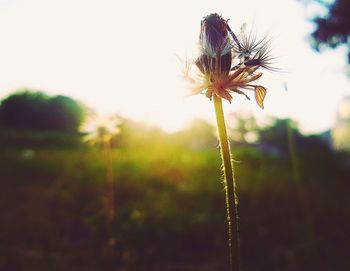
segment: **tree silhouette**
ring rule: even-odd
[[[338,46],[343,45],[347,46],[348,50],[348,63],[350,64],[350,1],[348,0],[336,0],[332,3],[326,0],[314,0],[316,1],[324,6],[328,11],[327,15],[322,17],[318,16],[313,19],[316,25],[316,29],[314,31],[311,35],[312,38],[311,41],[312,46],[318,51],[324,47],[336,48]]]
[[[77,132],[79,127],[83,120],[85,115],[85,108],[76,101],[68,97],[59,95],[59,96],[50,97],[41,92],[36,92],[25,90],[10,95],[1,102],[0,107],[0,126],[7,128],[14,128],[40,130],[52,130],[66,132]]]
[[[83,108],[79,103],[72,99],[65,96],[60,95],[50,98],[44,110],[46,113],[46,124],[48,129],[57,130],[68,132],[76,132],[84,119],[85,114],[85,110]]]

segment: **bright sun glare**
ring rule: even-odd
[[[229,24],[234,31],[238,31],[243,22],[254,31],[259,30],[258,36],[268,34],[272,39],[272,54],[276,56],[276,66],[287,71],[275,74],[264,74],[264,84],[268,87],[265,110],[261,110],[243,97],[235,96],[232,104],[225,103],[225,109],[229,111],[244,109],[249,110],[259,117],[271,115],[279,117],[291,117],[297,120],[304,131],[313,132],[328,128],[334,119],[337,104],[348,89],[348,83],[343,71],[343,52],[327,52],[321,55],[315,53],[310,48],[306,38],[311,29],[302,5],[295,0],[275,1],[223,1],[132,1],[120,3],[116,1],[78,1],[10,0],[0,2],[0,31],[3,35],[0,50],[1,97],[21,87],[44,90],[52,94],[62,93],[82,101],[103,114],[118,114],[159,125],[167,131],[174,131],[180,129],[193,118],[201,118],[213,120],[213,113],[205,97],[196,97],[186,98],[186,91],[181,80],[182,65],[178,58],[194,57],[202,17],[215,12],[230,20]]]

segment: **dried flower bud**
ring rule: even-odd
[[[266,95],[266,88],[260,85],[254,84],[263,74],[256,71],[260,68],[274,70],[270,65],[271,59],[266,38],[259,40],[251,35],[246,36],[243,32],[237,37],[230,28],[227,20],[215,13],[207,16],[201,21],[201,29],[199,39],[200,54],[194,62],[195,66],[198,68],[197,72],[192,72],[192,65],[186,64],[186,68],[184,74],[191,86],[193,94],[201,93],[206,95],[210,100],[215,95],[231,102],[232,98],[232,93],[237,93],[249,98],[244,91],[254,91],[256,102],[262,108],[264,108],[263,102]]]
[[[209,15],[202,20],[201,25],[201,30],[199,40],[200,52],[200,56],[196,63],[201,72],[209,74],[215,72],[228,73],[231,67],[231,63],[232,57],[231,53],[232,45],[232,41],[229,35],[229,28],[226,20],[225,20],[219,15],[214,13]],[[216,67],[218,62],[220,63],[220,67]]]
[[[201,54],[214,58],[218,56],[222,56],[226,54],[231,52],[232,44],[229,34],[227,21],[217,14],[214,13],[207,16],[202,20],[201,25],[201,30],[199,39],[201,48]]]

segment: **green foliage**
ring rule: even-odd
[[[52,97],[50,97],[41,92],[34,92],[26,90],[9,95],[7,98],[2,100],[0,107],[0,127],[20,129],[43,130],[48,130],[66,132],[72,133],[77,132],[80,125],[84,119],[85,115],[85,110],[83,106],[76,101],[68,97],[60,95]]]
[[[316,25],[315,31],[311,34],[312,38],[311,42],[315,49],[320,50],[322,47],[327,46],[333,48],[338,47],[336,46],[344,45],[348,47],[348,61],[350,64],[350,45],[349,41],[350,33],[350,2],[347,0],[334,0],[336,1],[317,0],[320,4],[324,6],[328,11],[326,16],[318,16],[313,19]]]
[[[225,221],[225,204],[220,169],[220,159],[212,126],[197,122],[183,131],[169,135],[157,129],[124,119],[120,132],[114,139],[113,164],[116,198],[115,206],[116,218],[113,231],[116,242],[116,270],[191,270],[225,270],[227,241]],[[242,265],[245,270],[287,270],[291,271],[326,270],[342,271],[350,269],[350,261],[345,250],[350,222],[349,177],[349,154],[334,152],[325,140],[318,136],[305,137],[287,120],[278,120],[265,129],[258,129],[260,140],[252,144],[233,141],[233,155],[238,182],[242,257]],[[75,148],[31,145],[31,134],[21,133],[23,145],[9,141],[0,158],[0,270],[78,270],[90,271],[105,270],[107,254],[105,248],[107,238],[104,205],[105,183],[105,168],[99,148]],[[288,142],[288,125],[290,125],[300,179],[293,178],[293,160],[290,156],[291,148]],[[194,144],[196,139],[205,139],[203,144]],[[53,134],[42,134],[41,141]],[[5,133],[0,133],[0,141]]]

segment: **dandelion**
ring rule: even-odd
[[[109,145],[113,137],[119,133],[119,127],[120,121],[118,117],[114,116],[98,116],[92,115],[83,125],[83,126],[80,130],[86,134],[83,140],[87,143],[92,146],[105,147],[103,146]]]
[[[265,38],[259,40],[251,34],[246,35],[242,26],[240,35],[236,36],[230,28],[227,21],[217,14],[210,14],[203,19],[201,23],[201,30],[199,40],[199,44],[200,56],[192,63],[186,61],[184,76],[188,83],[191,90],[191,94],[205,94],[211,101],[214,96],[228,100],[230,104],[233,98],[232,93],[243,95],[249,100],[251,100],[245,91],[253,91],[255,95],[255,100],[260,107],[264,108],[264,100],[267,92],[264,86],[255,83],[263,74],[257,70],[262,69],[275,71],[275,69],[271,66],[272,62],[268,45],[268,40]]]
[[[258,39],[251,34],[246,35],[244,27],[241,28],[241,32],[237,37],[228,25],[228,20],[223,19],[220,15],[214,13],[204,17],[201,23],[201,29],[199,39],[199,56],[194,62],[185,62],[184,76],[188,83],[192,94],[203,94],[211,100],[213,100],[215,109],[224,175],[226,199],[228,232],[229,241],[230,271],[239,271],[239,251],[238,220],[236,186],[234,178],[230,151],[222,106],[222,99],[232,102],[234,93],[244,95],[249,101],[250,99],[246,92],[253,91],[255,99],[259,107],[264,108],[264,101],[267,91],[265,87],[257,83],[258,79],[262,76],[260,69],[271,70],[275,70],[271,66],[272,60],[266,38]]]
[[[105,117],[91,116],[91,119],[80,129],[87,134],[83,140],[92,146],[97,146],[101,152],[101,157],[106,171],[105,176],[106,185],[104,199],[104,205],[106,216],[107,245],[107,249],[109,264],[113,270],[114,253],[116,240],[114,238],[113,229],[115,222],[115,180],[113,174],[113,165],[112,140],[119,132],[119,128],[120,122],[119,118],[115,116]]]

